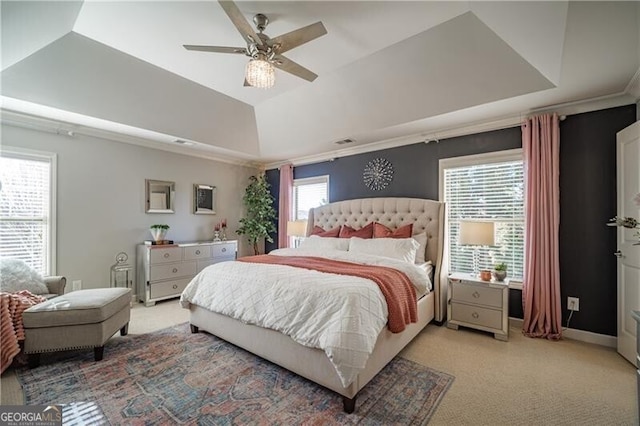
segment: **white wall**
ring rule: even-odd
[[[110,266],[115,263],[115,255],[124,250],[129,256],[129,263],[135,266],[135,246],[150,237],[149,226],[155,223],[167,223],[171,227],[166,238],[179,241],[212,240],[213,225],[223,218],[228,219],[228,239],[239,237],[234,233],[243,214],[242,197],[250,176],[257,173],[256,169],[171,153],[103,139],[78,135],[72,137],[10,126],[2,125],[2,145],[13,146],[56,153],[58,162],[57,189],[57,273],[68,277],[67,291],[71,290],[71,280],[82,280],[82,288],[108,287]],[[176,187],[175,214],[146,214],[144,210],[145,179],[175,181]],[[193,215],[192,210],[192,187],[194,183],[211,184],[217,187],[217,215]],[[249,245],[243,238],[239,238],[239,255],[253,254]]]

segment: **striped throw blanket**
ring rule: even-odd
[[[10,293],[0,292],[0,373],[5,371],[12,362],[15,357],[21,351],[19,341],[23,341],[25,337],[22,319],[22,313],[30,307],[47,300],[43,297],[35,295],[26,290],[15,293]]]
[[[254,263],[275,264],[295,267],[336,274],[354,276],[371,280],[377,284],[385,298],[388,308],[388,329],[393,333],[402,332],[408,324],[417,322],[417,300],[415,287],[406,274],[393,268],[380,266],[373,266],[318,257],[300,256],[283,256],[259,255],[237,259],[240,261]]]

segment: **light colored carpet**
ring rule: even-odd
[[[509,342],[497,341],[487,334],[461,328],[457,331],[430,325],[400,354],[413,361],[455,376],[455,380],[431,419],[431,425],[572,425],[627,425],[638,424],[636,393],[635,368],[612,349],[570,340],[555,342],[523,337],[519,329],[511,328]],[[129,331],[133,334],[140,334],[188,321],[188,311],[180,308],[176,300],[169,300],[148,309],[139,304],[133,309]],[[22,394],[12,369],[8,369],[0,379],[2,404],[22,404]]]

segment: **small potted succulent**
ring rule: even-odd
[[[507,264],[503,262],[500,262],[496,264],[495,263],[492,274],[494,279],[497,281],[504,281],[507,275]]]
[[[150,230],[153,238],[155,242],[163,241],[165,238],[167,232],[170,228],[170,226],[166,224],[154,224],[150,226]]]

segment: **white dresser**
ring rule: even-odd
[[[156,301],[178,297],[194,276],[203,269],[212,264],[237,259],[237,241],[232,240],[217,242],[180,243],[171,245],[150,245],[142,244],[138,246],[137,255],[137,268],[138,274],[136,294],[139,300],[147,306],[154,306]]]
[[[455,273],[449,276],[447,327],[457,330],[460,325],[493,333],[495,338],[499,340],[508,340],[508,297],[509,291],[508,282],[484,281],[469,274]]]

